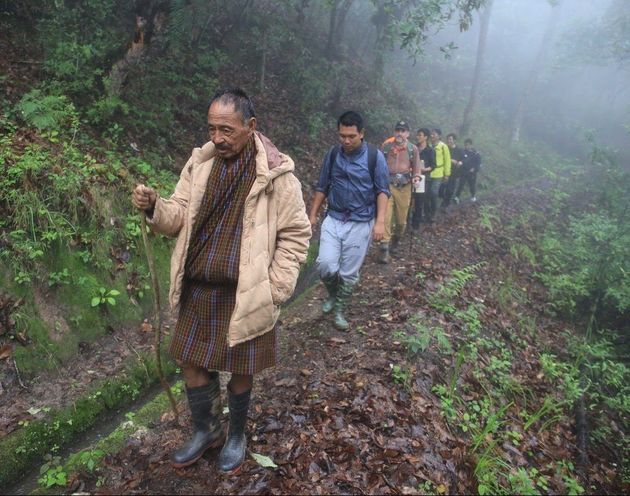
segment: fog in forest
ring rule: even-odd
[[[630,38],[628,34],[630,22],[630,2],[623,0],[564,0],[560,2],[545,0],[494,0],[491,6],[484,63],[479,82],[479,100],[475,112],[484,112],[486,117],[499,122],[506,130],[506,139],[510,139],[516,112],[530,81],[530,89],[524,100],[521,137],[549,142],[563,152],[572,154],[586,148],[586,136],[590,136],[598,143],[618,151],[626,164],[630,155],[629,127],[630,123]],[[470,29],[461,32],[456,18],[451,19],[441,30],[431,29],[422,54],[413,58],[407,51],[398,49],[387,61],[388,72],[398,73],[398,79],[420,104],[435,107],[437,99],[454,122],[460,122],[462,110],[467,104],[477,56],[481,13],[474,12]],[[349,26],[346,31],[346,43],[360,56],[369,56],[370,36],[356,32]],[[354,5],[354,16],[363,17],[361,9],[369,8],[362,3]]]

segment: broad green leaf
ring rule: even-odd
[[[266,456],[254,453],[251,453],[252,458],[260,465],[263,467],[268,468],[277,468],[277,465],[274,463],[272,459]]]

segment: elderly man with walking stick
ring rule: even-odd
[[[195,148],[184,168],[174,192],[168,199],[162,198],[151,188],[137,184],[132,196],[133,205],[146,212],[147,222],[155,232],[177,238],[171,261],[170,305],[179,314],[169,352],[182,367],[194,434],[171,458],[172,466],[179,468],[193,464],[210,448],[223,446],[218,458],[218,467],[221,472],[235,473],[241,467],[246,451],[246,424],[254,375],[277,362],[277,322],[280,305],[290,297],[295,287],[301,263],[305,261],[311,232],[299,182],[293,174],[294,162],[256,130],[256,117],[251,99],[239,87],[218,91],[211,100],[207,116],[209,140],[202,148]],[[227,389],[229,424],[227,439],[219,420],[222,411],[219,370],[232,373]]]

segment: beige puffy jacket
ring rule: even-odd
[[[300,264],[306,260],[311,230],[302,196],[300,182],[293,174],[294,164],[291,158],[283,154],[263,135],[256,132],[256,179],[246,199],[244,208],[239,273],[235,306],[229,326],[228,341],[230,347],[264,334],[273,328],[279,316],[279,305],[288,299],[294,291]],[[205,192],[209,175],[214,162],[215,148],[211,141],[200,148],[195,148],[183,169],[173,195],[168,200],[158,197],[152,217],[146,220],[155,232],[178,238],[172,255],[169,300],[172,311],[178,311],[182,289],[185,263],[192,229]]]

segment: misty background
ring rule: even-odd
[[[507,131],[512,129],[514,116],[532,70],[537,68],[538,72],[524,107],[522,133],[527,138],[549,142],[560,151],[572,155],[587,150],[586,137],[590,136],[597,142],[619,152],[622,162],[627,165],[630,154],[630,56],[630,3],[626,0],[566,0],[554,3],[547,0],[494,0],[491,5],[485,60],[480,80],[477,118],[495,121],[506,130],[505,139],[511,139]],[[405,116],[415,125],[439,125],[444,132],[457,131],[468,99],[477,55],[481,13],[475,11],[470,29],[461,32],[456,19],[449,21],[442,30],[433,30],[422,53],[414,58],[405,50],[397,49],[386,58],[387,72],[396,74],[395,78],[419,104],[441,109],[440,115],[426,116]],[[348,28],[345,40],[351,53],[370,58],[371,34],[365,35]],[[365,2],[356,2],[347,18],[369,16],[370,5]],[[544,38],[551,25],[552,33],[551,41],[546,44]],[[475,138],[475,124],[468,134]]]

